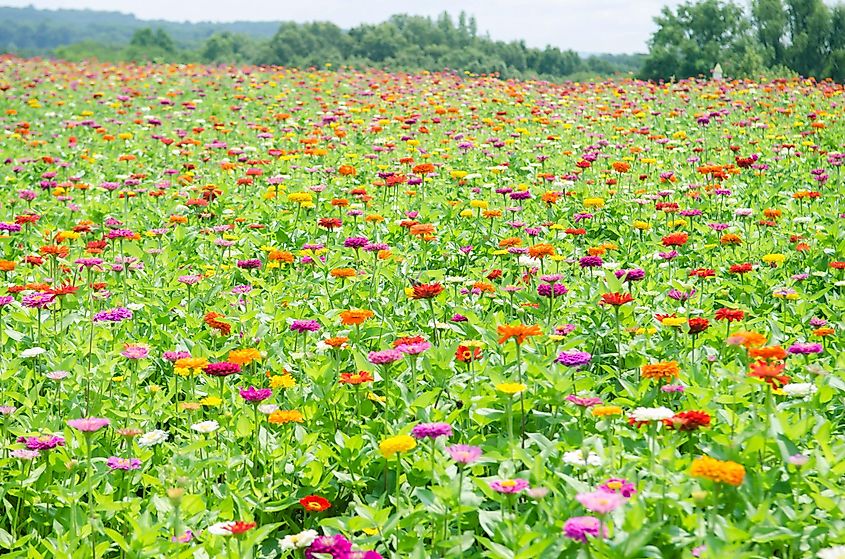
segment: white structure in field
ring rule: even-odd
[[[720,64],[718,62],[712,70],[712,79],[716,81],[719,81],[723,79],[723,72]]]

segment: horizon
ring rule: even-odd
[[[664,5],[671,6],[678,4],[678,0],[634,0],[630,2],[615,0],[597,0],[586,6],[577,6],[576,0],[489,0],[431,0],[423,6],[387,0],[361,0],[353,7],[342,0],[314,0],[308,4],[281,5],[268,0],[246,0],[237,5],[220,2],[202,3],[192,0],[176,4],[162,0],[150,0],[140,5],[129,0],[5,0],[1,7],[18,8],[32,8],[49,11],[64,10],[108,11],[131,15],[140,20],[199,23],[272,22],[292,21],[299,23],[327,20],[347,30],[358,25],[380,23],[397,14],[405,14],[435,17],[445,11],[455,19],[461,11],[476,18],[479,35],[489,35],[492,40],[507,41],[524,41],[528,47],[543,48],[547,45],[584,54],[631,54],[647,52],[647,41],[655,27],[652,19]],[[262,12],[266,17],[243,17],[244,12]],[[523,29],[532,30],[528,33],[519,33]],[[535,15],[545,11],[549,16]],[[606,25],[615,18],[615,25]]]

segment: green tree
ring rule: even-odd
[[[705,0],[698,2],[687,2],[678,6],[675,10],[665,6],[655,20],[658,27],[649,42],[650,51],[641,74],[650,79],[682,78],[708,75],[717,62],[721,64],[728,75],[742,75],[756,72],[762,61],[759,47],[751,32],[750,21],[740,6],[730,1],[714,0]]]
[[[825,64],[825,60],[830,53],[829,43],[832,22],[830,12],[822,0],[786,0],[787,28],[789,35],[789,42],[785,52],[785,61],[790,68],[805,76],[819,76],[823,74]]]
[[[784,38],[787,22],[787,13],[782,0],[753,0],[751,8],[752,20],[758,39],[763,49],[763,53],[766,64],[770,66],[785,64],[785,53]]]

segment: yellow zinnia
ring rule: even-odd
[[[382,455],[386,458],[392,457],[394,455],[401,452],[405,452],[415,448],[416,442],[414,438],[408,435],[396,435],[383,440],[379,445],[379,449]]]
[[[524,384],[520,383],[501,383],[496,385],[496,390],[503,393],[511,395],[517,394],[525,390],[528,387]]]

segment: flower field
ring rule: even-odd
[[[79,64],[0,58],[1,185],[0,196],[0,470],[0,548],[7,557],[379,559],[384,558],[845,558],[843,323],[845,263],[843,86],[809,81],[551,84],[456,74],[390,74],[377,71]]]

